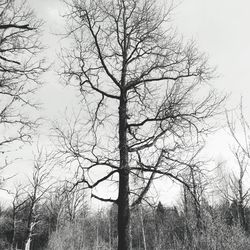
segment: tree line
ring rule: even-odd
[[[29,249],[48,250],[85,249],[117,249],[118,245],[117,217],[118,211],[117,206],[113,205],[99,210],[91,211],[83,189],[78,188],[70,192],[65,185],[49,191],[42,199],[36,201],[35,206],[28,193],[17,191],[13,197],[12,204],[7,207],[1,207],[0,226],[0,249],[27,249],[27,241],[31,237]],[[249,245],[250,206],[244,206],[244,224],[241,217],[241,204],[236,199],[232,201],[224,199],[212,206],[204,196],[199,202],[199,217],[197,217],[197,206],[196,202],[190,193],[185,192],[184,187],[178,206],[165,206],[160,202],[154,205],[140,205],[131,211],[131,249],[247,249]],[[30,217],[31,213],[33,218],[30,224]]]

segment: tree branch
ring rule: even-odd
[[[33,30],[36,28],[33,28],[29,27],[29,24],[24,25],[12,24],[0,24],[0,29],[6,29],[13,28],[22,29],[29,30]]]

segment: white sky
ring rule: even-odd
[[[219,89],[231,93],[232,97],[229,101],[239,100],[240,95],[245,96],[246,107],[249,102],[246,96],[250,96],[250,92],[248,72],[250,72],[249,55],[250,57],[250,28],[249,30],[250,17],[249,13],[250,7],[250,1],[246,0],[181,0],[181,2],[174,11],[173,16],[173,23],[177,28],[180,34],[183,34],[184,39],[192,39],[196,41],[201,51],[206,53],[212,66],[217,66],[217,71],[219,78],[214,81],[214,85]],[[63,8],[59,0],[29,0],[30,4],[35,10],[38,16],[46,22],[45,28],[46,36],[45,42],[49,47],[53,47],[52,51],[58,48],[58,38],[47,32],[58,32],[62,29],[63,21],[59,14],[63,12]],[[49,53],[51,56],[51,49]]]
[[[228,107],[238,104],[241,94],[244,98],[244,106],[250,107],[250,99],[247,98],[250,94],[249,79],[248,74],[250,71],[250,65],[249,61],[250,55],[250,28],[249,30],[250,17],[249,13],[250,7],[250,1],[246,0],[183,0],[173,12],[173,23],[177,28],[178,32],[183,35],[184,39],[191,39],[195,40],[200,50],[208,55],[210,64],[217,67],[217,74],[219,77],[211,82],[216,88],[231,95],[228,101]],[[55,51],[58,47],[58,42],[59,38],[50,33],[60,32],[63,25],[63,21],[59,14],[64,12],[59,0],[29,0],[30,4],[40,18],[44,19],[46,23],[45,28],[45,43],[50,48],[48,53],[51,59],[56,56]],[[72,90],[69,94],[69,88],[64,88],[58,84],[58,79],[50,73],[46,77],[46,85],[42,92],[41,98],[44,98],[45,108],[45,114],[52,115],[58,113],[58,109],[63,110],[62,108],[70,97],[72,99]]]
[[[185,39],[194,39],[201,51],[206,53],[209,57],[210,64],[217,67],[217,73],[219,77],[213,80],[211,84],[221,91],[231,94],[226,107],[230,108],[238,104],[242,94],[246,113],[250,111],[250,85],[249,81],[250,65],[249,61],[250,55],[250,31],[249,27],[250,21],[250,0],[182,0],[179,6],[174,10],[173,19],[173,23],[177,28],[179,33],[183,35]],[[72,107],[77,104],[76,92],[71,88],[65,87],[59,84],[57,74],[53,73],[53,67],[51,71],[44,76],[45,85],[41,90],[39,94],[39,99],[44,105],[42,115],[50,119],[59,118],[66,106]],[[36,12],[39,17],[43,19],[46,23],[44,30],[45,35],[43,40],[48,49],[47,53],[49,60],[53,60],[57,57],[55,52],[58,48],[58,38],[51,33],[60,31],[63,25],[63,23],[60,13],[64,10],[60,6],[59,0],[28,0],[31,6]],[[220,131],[210,138],[208,148],[211,149],[210,154],[218,160],[223,159],[223,152],[228,152],[227,146],[228,140],[224,132]],[[47,142],[47,130],[43,129],[43,142]],[[31,149],[26,149],[25,154],[26,158],[33,158],[30,154]],[[25,172],[28,167],[23,165],[18,168]],[[176,192],[172,190],[168,195],[176,196]]]
[[[250,7],[250,1],[244,0],[188,0],[184,0],[176,10],[176,17],[177,25],[181,33],[186,37],[192,38],[197,41],[197,43],[200,49],[209,55],[211,64],[218,67],[218,72],[220,76],[215,82],[216,87],[232,94],[231,102],[237,100],[238,102],[240,94],[244,96],[244,100],[246,105],[250,104],[250,100],[247,99],[250,94],[249,79],[248,75],[250,71],[249,57],[250,55],[250,31],[249,27],[250,19],[249,11]]]

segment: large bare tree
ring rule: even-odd
[[[83,107],[85,111],[83,123],[79,117],[72,123],[68,122],[68,129],[59,126],[55,126],[59,143],[59,156],[64,162],[75,166],[77,171],[77,179],[73,184],[85,183],[86,187],[92,189],[92,197],[105,201],[117,203],[118,209],[118,249],[131,249],[130,230],[130,208],[140,203],[145,197],[154,179],[166,176],[185,185],[185,179],[181,172],[190,166],[186,163],[193,155],[196,147],[202,140],[202,135],[208,132],[207,120],[217,112],[222,99],[215,94],[206,83],[211,77],[212,71],[208,65],[205,56],[201,54],[192,42],[185,44],[174,32],[169,21],[172,5],[162,7],[153,0],[111,0],[103,1],[99,0],[87,1],[74,0],[65,2],[68,8],[67,17],[67,37],[73,38],[70,48],[62,50],[63,69],[61,73],[67,84],[72,84],[78,87],[83,98]],[[118,197],[111,195],[105,198],[93,190],[107,181],[112,181],[118,184]]]
[[[40,29],[42,24],[41,20],[37,19],[32,11],[28,6],[26,1],[2,0],[0,3],[0,129],[1,133],[0,140],[0,150],[3,154],[6,150],[6,146],[13,145],[14,142],[20,141],[24,142],[30,139],[31,131],[35,125],[35,121],[34,117],[28,116],[29,108],[36,106],[33,99],[33,94],[40,84],[39,77],[45,70],[44,64],[44,60],[38,55],[42,48],[40,41]]]

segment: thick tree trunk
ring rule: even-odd
[[[119,115],[119,144],[120,158],[119,181],[119,185],[118,208],[118,250],[130,250],[130,220],[129,197],[129,173],[128,156],[127,133],[127,115],[126,98],[126,94],[123,93],[120,98]]]

